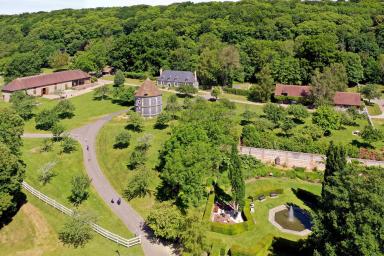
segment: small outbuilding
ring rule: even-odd
[[[135,95],[135,108],[136,112],[140,113],[144,117],[151,117],[156,116],[161,113],[162,109],[162,93],[152,81],[148,77],[140,87],[137,91]]]

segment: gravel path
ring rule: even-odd
[[[88,175],[92,179],[92,184],[100,196],[111,209],[122,221],[131,232],[142,237],[142,247],[145,255],[152,256],[165,256],[174,254],[172,248],[157,241],[144,223],[144,219],[124,200],[122,200],[120,205],[111,202],[112,197],[116,203],[117,199],[122,197],[112,186],[103,173],[97,161],[96,148],[96,138],[99,131],[106,122],[110,121],[115,116],[125,113],[127,111],[120,111],[103,117],[92,123],[75,129],[70,132],[70,136],[77,140],[81,144],[83,151],[84,165]],[[49,134],[24,134],[23,137],[28,138],[47,138],[52,136]]]

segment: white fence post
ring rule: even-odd
[[[129,239],[124,238],[107,230],[96,224],[92,222],[90,224],[93,230],[104,237],[117,243],[126,247],[130,247],[141,243],[141,237],[139,236]],[[23,188],[42,201],[46,203],[55,208],[61,212],[70,216],[73,216],[74,212],[72,209],[70,209],[45,195],[39,191],[35,189],[23,180],[22,184]]]

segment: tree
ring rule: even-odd
[[[117,69],[114,79],[114,87],[122,87],[124,84],[125,80],[125,76],[123,72],[124,71],[118,70]]]
[[[58,52],[54,52],[49,58],[49,62],[48,60],[50,67],[51,67],[55,69],[60,69],[64,68],[68,65],[70,60],[70,56],[68,53],[60,51],[56,51]]]
[[[168,123],[171,119],[171,118],[169,114],[165,112],[161,112],[158,116],[156,120],[155,127],[155,128],[160,129],[165,129],[163,128],[167,127]]]
[[[232,85],[234,79],[235,73],[241,66],[240,61],[240,57],[238,49],[234,46],[233,45],[229,45],[224,47],[218,51],[218,60],[220,64],[219,74],[218,79],[221,85],[224,86],[228,85]]]
[[[384,221],[382,217],[384,213],[384,203],[382,199],[384,195],[384,189],[382,182],[384,177],[382,168],[368,168],[364,166],[354,165],[349,165],[341,172],[335,172],[332,176],[332,182],[327,183],[323,188],[323,195],[321,200],[319,209],[314,212],[312,233],[308,241],[309,246],[315,251],[314,255],[344,255],[359,256],[378,255],[382,254],[384,241],[380,231],[384,229]]]
[[[288,136],[292,133],[292,130],[295,126],[295,124],[291,118],[285,117],[280,125],[280,127],[287,137]]]
[[[36,115],[35,119],[36,127],[37,129],[46,130],[50,130],[58,121],[58,119],[57,112],[50,110],[45,109]]]
[[[301,71],[300,64],[299,60],[291,56],[281,59],[277,59],[272,63],[271,72],[273,76],[274,80],[284,84],[301,84],[302,79],[301,76]]]
[[[192,85],[188,84],[189,85],[182,85],[177,88],[177,91],[182,94],[187,95],[185,96],[189,97],[194,94],[198,92],[198,89]]]
[[[304,118],[305,120],[308,116],[309,118],[309,113],[306,107],[302,105],[298,104],[288,105],[287,111],[289,115],[294,116],[292,117],[300,122],[304,122]]]
[[[363,86],[360,90],[360,91],[367,100],[368,98],[368,100],[370,104],[372,99],[380,98],[381,94],[381,93],[378,86],[375,84],[370,84]]]
[[[149,188],[151,177],[151,172],[147,169],[145,167],[141,168],[140,168],[136,171],[135,175],[130,178],[126,187],[124,191],[124,197],[129,201],[135,198],[140,197],[144,197],[151,194],[151,190]]]
[[[275,87],[274,82],[269,68],[268,66],[263,68],[257,76],[258,80],[258,85],[253,85],[250,89],[248,99],[252,101],[257,101],[266,102],[270,101],[271,96]]]
[[[40,151],[43,152],[48,152],[52,151],[53,147],[53,143],[51,139],[50,138],[46,138],[44,139],[43,140],[42,145]]]
[[[129,146],[131,137],[130,133],[127,131],[121,131],[115,138],[115,142],[113,147],[118,149],[127,148]]]
[[[250,111],[247,107],[243,113],[242,112],[242,117],[244,122],[241,123],[245,124],[249,124],[250,123],[252,118],[256,117],[256,113],[255,113],[251,111]]]
[[[221,94],[222,92],[220,87],[216,86],[217,87],[213,87],[211,92],[211,96],[214,97],[216,98],[214,99],[218,99],[218,98]]]
[[[53,140],[55,141],[59,141],[61,140],[61,136],[64,132],[65,130],[63,125],[59,123],[55,123],[51,129],[51,130],[53,136]]]
[[[8,64],[5,69],[4,76],[5,74],[5,80],[8,82],[16,78],[21,77],[34,75],[40,73],[41,59],[32,52],[27,52],[29,53],[17,53],[12,56]]]
[[[79,175],[81,176],[76,176],[72,178],[71,183],[71,194],[69,197],[70,202],[77,206],[87,199],[89,194],[88,190],[90,185],[90,180],[87,176],[83,175]]]
[[[128,123],[127,127],[137,132],[141,132],[143,129],[144,123],[143,119],[138,112],[130,111],[129,116]]]
[[[334,175],[336,172],[341,173],[345,168],[347,163],[346,154],[346,153],[343,147],[341,146],[334,145],[333,141],[331,141],[327,150],[326,155],[326,161],[324,174],[322,190],[322,194],[324,194],[324,189],[327,184],[331,181],[330,177]]]
[[[99,99],[104,100],[108,97],[109,89],[110,88],[106,85],[99,87],[94,90],[94,94],[93,95],[95,99]]]
[[[325,131],[329,132],[332,130],[336,130],[340,128],[340,116],[332,107],[325,105],[324,106],[320,106],[316,111],[317,112],[313,113],[312,120],[313,123],[318,125],[319,126]]]
[[[16,210],[18,196],[21,191],[21,184],[23,180],[25,171],[25,167],[23,163],[17,154],[11,150],[11,148],[6,145],[2,142],[0,142],[0,178],[2,182],[0,184],[0,215],[1,219],[6,219],[6,215],[10,215],[12,213]]]
[[[263,106],[263,111],[265,115],[266,118],[271,121],[277,126],[279,123],[280,120],[281,122],[286,115],[286,112],[284,108],[276,104],[272,103],[268,103]]]
[[[345,67],[349,83],[353,84],[357,84],[363,79],[363,75],[364,69],[361,63],[361,60],[359,54],[351,52],[341,52],[340,56],[341,60],[341,62],[344,66]]]
[[[13,154],[18,155],[20,154],[20,148],[22,145],[21,135],[22,136],[24,132],[24,122],[22,118],[13,110],[8,108],[0,109],[0,143],[6,144]]]
[[[156,237],[163,238],[169,240],[173,240],[173,241],[178,239],[182,230],[184,222],[184,219],[181,213],[172,202],[168,201],[164,201],[166,202],[157,203],[152,209],[148,215],[146,219],[146,223],[153,231]]]
[[[366,125],[361,133],[361,135],[362,139],[369,144],[372,144],[373,142],[380,141],[384,138],[384,135],[382,131],[371,126],[372,125]]]
[[[67,153],[68,154],[76,150],[77,146],[77,142],[75,140],[68,136],[64,136],[62,139],[61,143],[62,151],[63,153]]]
[[[206,238],[207,230],[207,224],[202,222],[200,217],[195,214],[189,214],[185,220],[183,228],[180,236],[181,242],[183,246],[184,251],[185,251],[191,255],[196,256],[201,256],[206,251],[208,251],[207,236]]]
[[[75,108],[74,104],[70,101],[65,99],[66,100],[60,100],[57,105],[53,108],[53,110],[57,115],[60,119],[71,118],[75,115]]]
[[[176,119],[177,117],[176,113],[181,109],[180,104],[179,106],[178,100],[176,95],[172,95],[168,97],[167,102],[165,109],[168,113],[169,112],[172,118],[172,119]]]
[[[24,92],[23,91],[19,91],[13,93],[10,100],[12,107],[24,120],[28,120],[32,118],[34,109],[35,109],[36,105],[36,103],[33,97],[28,95]]]
[[[91,240],[93,236],[92,233],[92,229],[90,223],[92,219],[90,216],[77,213],[65,223],[63,227],[59,232],[59,238],[62,243],[66,245],[72,246],[75,248],[82,247]]]
[[[242,170],[241,163],[236,145],[232,145],[231,152],[228,169],[229,181],[230,179],[232,190],[232,198],[234,203],[234,207],[235,211],[240,212],[241,212],[245,204],[245,184],[243,175]]]
[[[347,87],[348,80],[346,71],[344,65],[336,63],[331,65],[330,67],[326,67],[322,73],[318,70],[316,70],[312,78],[312,88],[311,90],[313,101],[317,106],[332,103],[335,92],[340,91],[345,91]]]
[[[138,143],[131,154],[129,158],[129,161],[127,167],[131,169],[135,169],[144,165],[147,158],[146,153],[150,146],[149,142],[152,136],[146,135],[138,139]]]
[[[42,167],[39,172],[38,177],[39,182],[43,185],[45,185],[51,181],[51,180],[55,175],[55,174],[52,169],[54,168],[57,163],[56,161],[51,161],[53,162],[49,162]]]
[[[112,94],[113,100],[121,105],[128,106],[126,105],[130,105],[134,102],[135,96],[135,88],[131,87],[125,87],[121,86],[123,87],[117,87],[113,88]]]

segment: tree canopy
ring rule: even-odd
[[[196,71],[202,85],[230,85],[235,81],[257,82],[261,69],[268,64],[272,78],[277,82],[288,83],[309,84],[316,68],[321,72],[336,62],[344,67],[348,84],[383,82],[384,77],[383,60],[384,38],[382,16],[384,6],[378,1],[323,2],[315,3],[295,1],[256,1],[193,3],[179,3],[166,6],[152,6],[140,5],[128,7],[103,8],[80,10],[65,10],[18,15],[0,16],[0,72],[4,72],[7,81],[17,77],[39,73],[42,68],[51,66],[57,68],[65,66],[69,56],[71,62],[70,67],[98,73],[107,64],[125,72],[137,72],[150,75],[158,75],[160,68]]]

